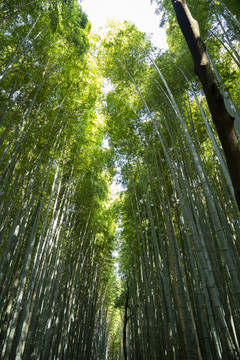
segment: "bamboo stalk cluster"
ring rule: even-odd
[[[31,2],[17,1],[1,8],[1,90],[0,167],[1,171],[0,210],[0,288],[0,359],[102,359],[106,357],[108,333],[107,285],[110,274],[108,268],[102,259],[108,260],[111,253],[111,236],[108,237],[109,245],[103,249],[99,239],[105,225],[98,222],[98,212],[105,200],[107,184],[101,175],[106,161],[100,148],[103,135],[99,130],[96,138],[96,115],[94,111],[98,89],[98,82],[91,74],[86,54],[88,31],[86,27],[77,28],[82,34],[82,51],[78,43],[77,52],[63,26],[65,13],[73,12],[68,18],[69,27],[77,26],[74,22],[74,12],[80,11],[75,1],[70,5],[56,5],[61,19],[58,30],[52,31],[51,13],[46,2],[39,1]]]
[[[216,138],[214,128],[199,90],[181,69],[175,67],[175,80],[180,77],[187,82],[187,94],[182,94],[181,100],[175,97],[157,63],[145,48],[144,41],[135,53],[135,63],[129,50],[135,37],[135,45],[140,36],[130,24],[127,31],[132,34],[125,37],[122,29],[113,39],[104,41],[109,54],[103,59],[110,62],[105,67],[111,66],[110,79],[114,85],[107,97],[107,111],[109,116],[110,136],[112,142],[118,151],[125,189],[121,219],[121,232],[119,239],[121,246],[121,273],[129,289],[127,335],[127,350],[124,359],[238,359],[240,355],[239,349],[240,320],[239,316],[240,284],[239,274],[240,266],[239,248],[240,232],[239,215],[233,195],[231,183],[221,148]],[[223,96],[227,105],[235,111],[235,117],[239,117],[235,104],[227,94],[217,69],[212,60],[215,72],[221,82]],[[116,136],[112,123],[123,133]],[[145,54],[145,71],[137,70],[142,68]],[[205,128],[204,139],[200,132]],[[135,67],[131,67],[128,63],[134,63]],[[116,68],[111,64],[115,61]]]
[[[201,91],[187,72],[174,65],[174,82],[181,85],[181,96],[168,84],[172,81],[161,68],[161,58],[152,56],[150,42],[132,25],[125,23],[123,29],[114,29],[114,35],[104,40],[100,50],[94,47],[98,59],[93,59],[88,52],[89,24],[76,1],[26,1],[21,0],[1,5],[0,142],[0,288],[0,358],[5,359],[134,359],[138,360],[161,359],[238,359],[240,337],[240,242],[239,216],[221,146],[217,140]],[[107,195],[114,165],[121,173],[123,191],[117,209],[109,204]],[[211,62],[226,104],[239,123],[238,107],[230,95],[212,58]],[[102,70],[113,86],[105,99],[100,90]],[[114,273],[112,252],[117,241],[120,248],[120,270]],[[101,149],[105,131],[100,120],[100,110],[105,117],[110,149]],[[218,35],[229,51],[235,46],[230,40],[228,32],[224,31]],[[123,309],[116,309],[118,287],[122,282]],[[234,29],[240,24],[226,12]],[[234,50],[232,60],[239,66],[239,60]],[[116,218],[119,214],[118,231],[115,235]],[[217,13],[220,22],[227,9],[222,15]],[[95,60],[100,62],[101,71],[96,65]],[[103,110],[98,107],[101,98]]]

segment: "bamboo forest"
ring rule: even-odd
[[[0,294],[0,360],[240,360],[240,155],[238,143],[240,133],[240,0],[152,0],[152,9],[159,21],[159,26],[166,30],[168,49],[152,45],[151,35],[142,32],[130,21],[109,20],[101,33],[91,32],[92,22],[79,0],[0,0]]]

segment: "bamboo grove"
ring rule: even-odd
[[[1,66],[1,220],[1,359],[48,359],[73,358],[98,359],[106,357],[107,329],[108,278],[112,276],[110,267],[113,236],[111,214],[104,204],[107,197],[108,174],[111,169],[109,152],[101,149],[103,126],[95,110],[100,84],[94,62],[88,55],[90,26],[86,16],[75,2],[12,1],[2,4]],[[108,162],[110,167],[104,170]]]
[[[131,23],[108,23],[108,33],[101,37],[91,34],[91,24],[76,0],[15,0],[0,2],[1,66],[0,147],[0,218],[0,329],[1,359],[59,359],[120,360],[197,359],[201,360],[240,359],[240,230],[239,213],[225,159],[201,87],[194,74],[191,57],[176,21],[171,1],[156,1],[155,5],[162,16],[162,25],[167,24],[169,50],[162,51],[153,47],[147,35],[142,33]],[[240,30],[238,1],[189,1],[189,7],[199,21],[202,36],[207,45],[209,59],[228,111],[235,119],[236,135],[240,135],[239,97],[240,67],[239,48]],[[114,174],[122,184],[119,197],[113,195]]]

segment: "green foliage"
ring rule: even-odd
[[[236,210],[227,181],[226,168],[218,145],[214,138],[214,130],[208,120],[209,112],[191,65],[192,61],[183,42],[170,6],[170,2],[166,2],[166,9],[169,13],[168,39],[170,46],[169,51],[159,55],[152,61],[151,47],[144,48],[144,38],[139,42],[137,36],[133,46],[134,36],[129,39],[120,31],[112,30],[112,34],[102,43],[106,53],[101,56],[105,73],[112,86],[106,97],[106,113],[109,141],[116,149],[123,183],[126,189],[122,195],[121,222],[119,237],[121,245],[119,274],[130,285],[130,321],[128,327],[128,351],[132,359],[146,358],[155,358],[156,350],[162,358],[172,358],[176,356],[187,358],[215,356],[220,359],[222,355],[213,351],[214,355],[210,355],[214,340],[207,344],[203,343],[198,332],[194,333],[191,323],[200,323],[206,333],[211,333],[211,311],[215,312],[218,299],[214,296],[220,291],[222,308],[233,313],[238,300],[233,296],[235,305],[227,310],[223,294],[220,289],[223,281],[227,287],[228,277],[222,278],[221,267],[227,267],[235,258],[236,264],[235,270],[239,269],[239,246],[231,251],[235,238],[239,237],[238,226],[233,229],[231,225],[236,221]],[[209,17],[200,17],[201,32],[207,40],[210,50],[226,82],[232,85],[233,92],[239,93],[235,81],[239,74],[236,70],[229,52],[225,52],[223,57],[218,56],[223,50],[216,39],[208,34],[210,28],[217,20],[213,8],[213,2],[190,2],[191,9],[197,19],[200,12],[208,13]],[[214,288],[216,292],[211,294],[212,308],[208,307],[208,294],[205,298],[205,285],[209,280],[209,272],[205,279],[201,255],[202,250],[211,263],[210,269],[219,274],[221,281],[215,277]],[[125,292],[123,286],[122,291],[115,301],[117,307],[123,308]],[[219,341],[225,345],[224,336],[231,338],[231,327],[228,322],[229,335],[223,334],[219,327]],[[229,258],[223,259],[223,242],[229,250]],[[233,357],[235,350],[226,347],[223,353],[230,353]],[[238,287],[237,282],[228,286],[231,294],[234,286]],[[220,316],[216,321],[217,328],[222,320],[228,321]],[[198,307],[201,302],[206,318],[202,321],[202,308]],[[132,57],[131,47],[134,47],[134,57]],[[238,319],[233,326],[239,327]],[[196,293],[197,286],[202,291]],[[129,57],[131,65],[126,64]],[[221,259],[216,265],[216,258]],[[222,33],[221,38],[226,41]],[[179,334],[186,339],[179,338]]]
[[[74,358],[76,351],[83,357],[105,358],[108,332],[107,311],[111,304],[114,279],[112,253],[115,242],[116,212],[114,205],[107,207],[109,188],[114,171],[112,150],[102,149],[102,143],[106,133],[102,115],[96,111],[101,94],[101,83],[99,71],[92,57],[88,52],[90,25],[79,4],[75,1],[55,1],[13,2],[5,7],[1,30],[2,50],[1,57],[1,121],[0,126],[1,157],[0,161],[1,183],[0,203],[1,211],[0,245],[1,263],[0,269],[1,303],[1,339],[5,345],[1,350],[1,358],[15,357],[22,353],[27,359],[40,352],[45,343],[42,357],[49,358],[54,346],[59,358],[63,350],[63,343],[77,334],[81,340],[77,350],[73,343],[65,350],[68,358]],[[93,330],[87,334],[79,324],[82,320]],[[52,330],[56,319],[63,332]],[[94,342],[99,331],[99,342]],[[41,340],[37,335],[40,331],[43,335]],[[15,324],[16,318],[19,326],[16,330]],[[72,324],[67,330],[67,323]]]
[[[151,48],[150,42],[146,39],[146,35],[140,32],[133,24],[126,22],[120,25],[113,22],[109,24],[109,31],[103,40],[101,46],[103,50],[100,54],[101,63],[104,73],[108,77],[110,77],[113,85],[120,86],[119,80],[121,79],[121,84],[126,87],[127,84],[131,84],[131,80],[129,77],[128,70],[138,81],[140,73],[147,69],[146,64],[146,57]],[[115,66],[117,62],[118,66]]]
[[[167,24],[169,51],[157,54],[146,36],[130,23],[109,23],[106,37],[90,36],[90,23],[76,0],[26,1],[4,1],[0,23],[1,60],[0,121],[0,225],[0,287],[1,356],[6,359],[20,357],[27,359],[36,356],[46,358],[123,359],[122,336],[126,297],[129,288],[127,343],[129,359],[153,359],[194,358],[219,359],[237,356],[237,343],[239,335],[238,284],[239,262],[239,221],[227,176],[226,166],[219,145],[215,140],[207,105],[194,74],[191,60],[173,14],[171,1],[156,1],[165,12],[162,23]],[[202,34],[224,83],[239,108],[239,70],[237,64],[237,22],[220,1],[199,1],[189,1],[189,7],[199,21]],[[122,189],[120,196],[113,195],[111,185],[115,174],[121,180]],[[229,9],[236,13],[238,4],[233,2]],[[104,139],[108,139],[109,149],[103,146]],[[226,34],[220,25],[222,20],[226,26]],[[108,85],[102,90],[105,80]]]

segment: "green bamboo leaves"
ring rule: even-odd
[[[128,47],[123,31],[114,29],[117,50],[123,43],[123,51],[109,52],[107,42],[102,42],[107,51],[104,60],[105,73],[114,86],[107,96],[107,106],[110,140],[117,149],[122,170],[123,181],[127,188],[124,198],[121,220],[122,233],[119,240],[123,249],[123,261],[122,270],[130,287],[127,357],[131,359],[158,359],[162,358],[191,359],[222,359],[226,357],[233,358],[239,356],[239,339],[237,334],[239,330],[239,253],[239,230],[237,210],[228,185],[230,183],[219,145],[214,139],[214,131],[206,116],[195,89],[184,74],[172,63],[176,79],[186,91],[181,94],[175,89],[171,90],[168,84],[168,77],[164,75],[154,59],[150,48],[145,45],[146,39],[142,39],[142,44],[138,43],[137,29],[130,25],[131,36]],[[133,71],[126,61],[129,55],[131,64],[133,61],[130,43],[136,39],[135,60]],[[203,139],[200,121],[206,124],[209,137]],[[114,121],[119,131],[119,138],[114,133]],[[108,73],[108,61],[111,67]],[[174,92],[179,95],[175,99]],[[122,131],[125,137],[123,142]]]
[[[146,37],[132,24],[110,24],[105,39],[90,35],[90,24],[76,1],[14,1],[2,5],[0,23],[1,51],[0,88],[0,288],[0,355],[2,359],[126,359],[130,360],[169,359],[234,359],[239,357],[240,314],[239,310],[240,230],[239,218],[221,148],[215,136],[206,103],[189,67],[176,53],[157,54]],[[211,40],[212,63],[228,108],[238,117],[239,100],[238,73],[231,54],[236,58],[237,19],[227,11],[223,1],[207,1],[201,7],[212,13],[211,22],[225,18],[230,32],[215,33]],[[121,195],[114,199],[109,188],[115,173],[121,180]],[[228,49],[224,56],[226,64],[219,59],[215,34]],[[118,252],[118,264],[114,266],[114,250]],[[232,74],[225,86],[226,74]],[[209,22],[203,18],[208,33]],[[108,83],[102,92],[103,83]]]
[[[111,150],[100,148],[105,133],[104,124],[99,114],[95,111],[100,94],[99,71],[88,53],[90,24],[76,1],[66,2],[54,2],[36,1],[5,4],[1,27],[1,102],[0,155],[1,183],[0,202],[1,214],[0,239],[0,285],[1,359],[43,358],[73,358],[98,359],[106,357],[108,333],[109,280],[113,275],[112,255],[114,236],[115,212],[105,205],[112,172],[111,165],[108,170],[105,164],[111,164]]]

